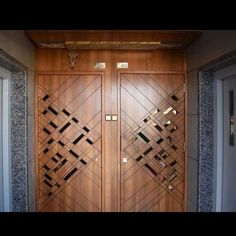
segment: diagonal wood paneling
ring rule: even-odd
[[[45,75],[39,76],[37,89],[38,95],[38,207],[39,211],[101,211],[101,75],[83,75]]]
[[[185,166],[184,143],[185,136],[184,123],[184,75],[168,75],[141,73],[136,74],[128,73],[122,73],[120,77],[121,95],[121,189],[121,211],[184,211],[184,186]],[[128,162],[122,162],[124,157]]]

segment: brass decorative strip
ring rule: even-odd
[[[38,43],[39,47],[44,48],[64,48],[70,50],[155,50],[161,48],[180,48],[183,46],[182,43],[174,42],[170,42],[150,41],[146,42],[142,41],[66,41],[64,42],[40,42]]]

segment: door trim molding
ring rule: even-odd
[[[29,200],[28,185],[28,178],[27,174],[28,170],[28,147],[27,130],[28,132],[27,107],[27,68],[7,53],[4,50],[0,49],[0,66],[9,71],[10,72],[9,103],[10,112],[9,117],[9,124],[11,128],[9,136],[10,140],[10,176],[11,180],[10,187],[11,196],[10,203],[11,206],[10,211],[19,212],[23,212],[28,211]]]

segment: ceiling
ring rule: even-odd
[[[71,50],[146,50],[169,49],[178,49],[187,47],[189,44],[201,34],[201,31],[186,31],[152,30],[29,30],[24,32],[36,45],[41,48],[65,48]]]

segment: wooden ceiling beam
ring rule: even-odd
[[[160,30],[28,30],[24,32],[38,47],[40,42],[53,43],[71,41],[90,41],[92,42],[105,41],[112,42],[110,41],[121,42],[166,42],[179,43],[185,47],[195,39],[202,32],[198,31],[172,31],[166,30],[168,31]]]

